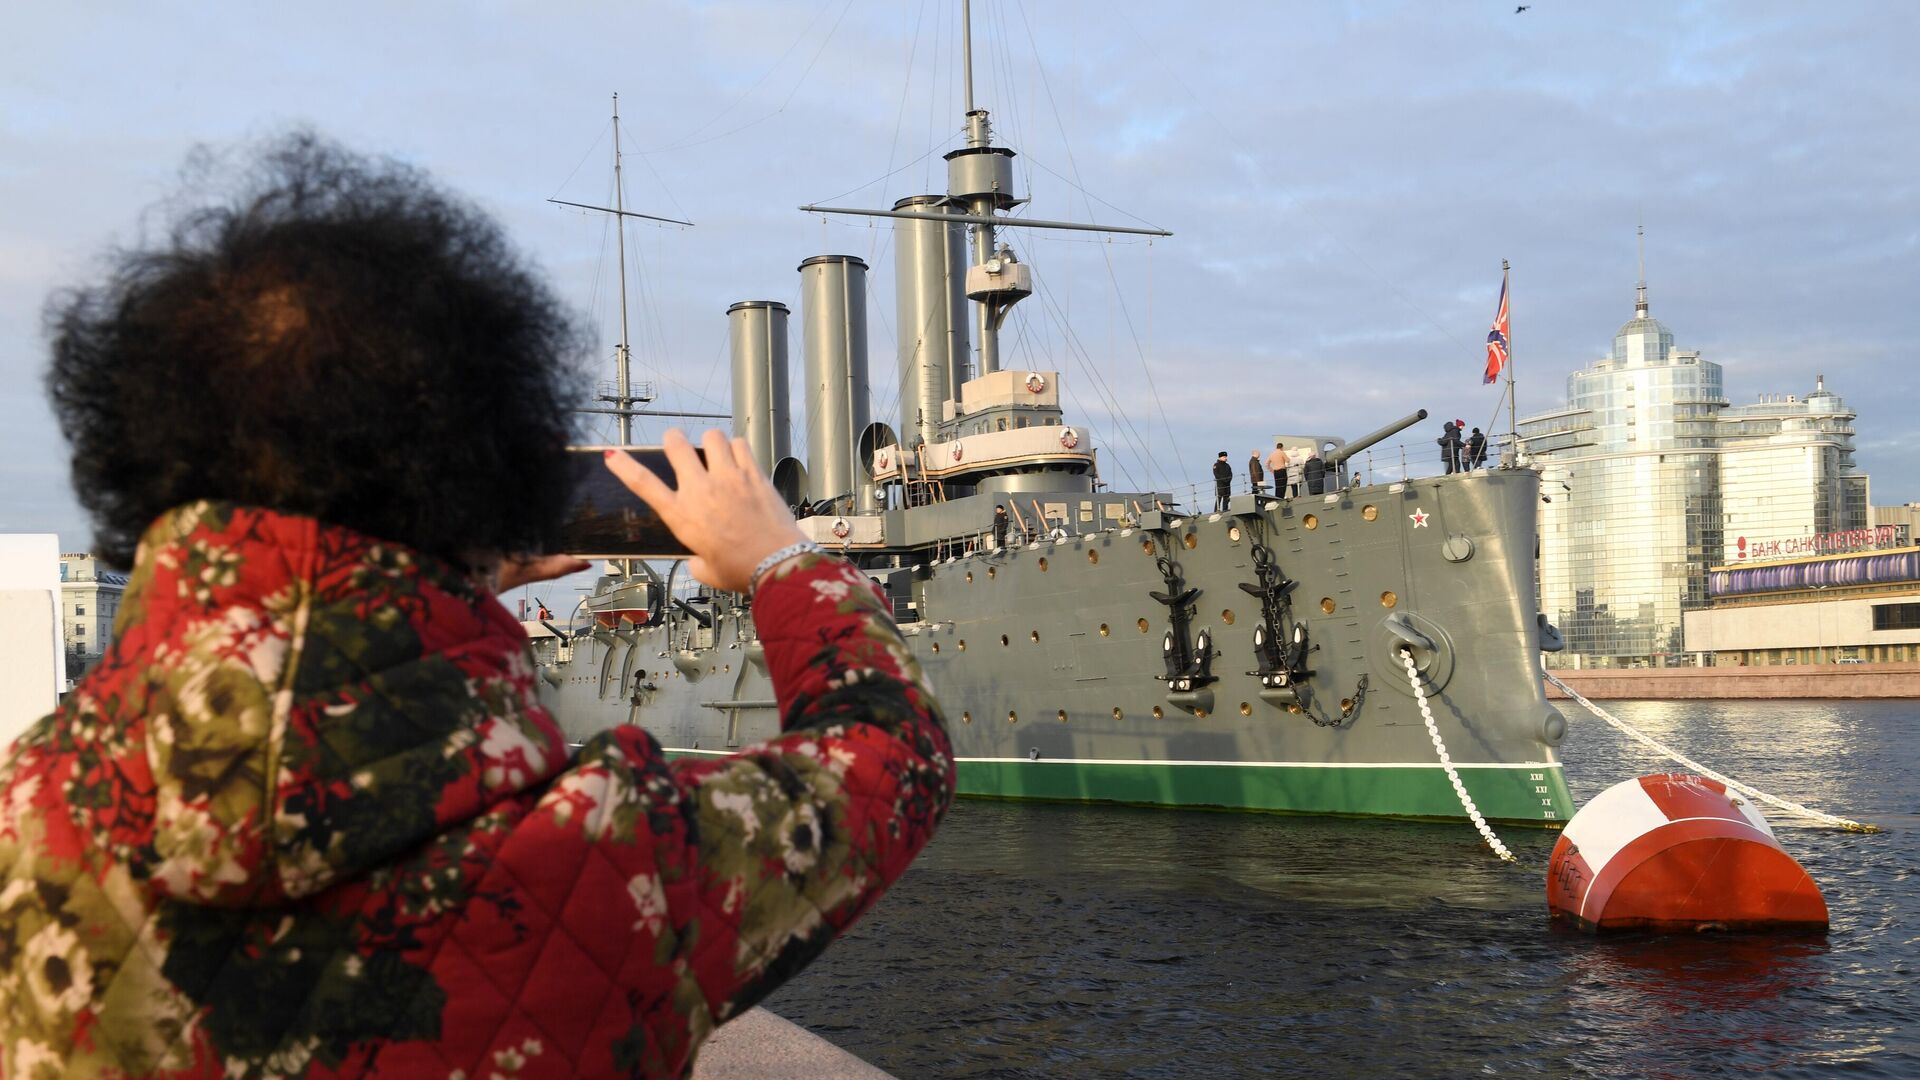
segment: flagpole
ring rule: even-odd
[[[1510,419],[1510,442],[1517,456],[1518,451],[1517,438],[1517,399],[1514,383],[1513,368],[1514,364],[1511,325],[1510,263],[1503,258],[1503,292],[1505,296],[1508,315],[1506,372],[1507,376],[1507,391]]]

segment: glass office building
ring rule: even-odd
[[[1538,571],[1542,608],[1566,641],[1565,651],[1548,656],[1550,666],[1661,666],[1699,662],[1686,650],[1681,613],[1706,603],[1708,568],[1732,560],[1734,537],[1777,539],[1866,525],[1866,477],[1852,472],[1851,413],[1823,384],[1807,398],[1781,396],[1752,406],[1729,407],[1721,366],[1675,347],[1672,331],[1650,315],[1642,282],[1634,316],[1618,330],[1609,356],[1569,376],[1566,407],[1519,422],[1524,452],[1544,474]]]

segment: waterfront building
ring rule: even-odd
[[[63,636],[68,660],[68,679],[76,679],[101,656],[112,643],[113,623],[128,579],[125,574],[104,568],[91,554],[71,553],[60,555],[61,609]]]
[[[1908,536],[1920,541],[1920,502],[1910,502],[1901,505],[1893,506],[1871,506],[1869,514],[1869,526],[1876,527],[1889,525],[1906,527]]]
[[[1722,366],[1675,346],[1672,331],[1650,315],[1645,280],[1637,286],[1635,315],[1616,332],[1610,355],[1569,376],[1566,406],[1519,422],[1522,451],[1544,472],[1546,499],[1541,508],[1537,578],[1543,611],[1561,632],[1566,649],[1547,658],[1552,667],[1666,666],[1706,661],[1685,639],[1683,614],[1707,604],[1709,568],[1741,560],[1748,548],[1867,525],[1867,476],[1854,468],[1851,409],[1818,378],[1813,394],[1767,396],[1752,405],[1731,406],[1725,395]]]
[[[1684,613],[1687,647],[1708,655],[1715,666],[1770,666],[1836,663],[1895,663],[1920,660],[1920,548],[1912,544],[1905,525],[1883,525],[1875,528],[1815,536],[1810,543],[1795,544],[1814,551],[1840,549],[1839,553],[1737,563],[1713,568],[1709,575],[1709,606]]]

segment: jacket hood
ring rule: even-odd
[[[537,705],[525,634],[507,610],[453,566],[430,556],[311,519],[204,501],[168,512],[144,535],[118,618],[115,646],[76,691],[77,717],[96,716],[145,744],[153,825],[151,847],[138,862],[158,892],[189,902],[240,906],[278,904],[360,877],[561,771],[567,747],[551,717]]]

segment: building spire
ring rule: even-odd
[[[1647,283],[1645,273],[1644,248],[1644,225],[1640,223],[1637,227],[1638,261],[1639,277],[1636,289],[1636,318],[1648,318]]]

